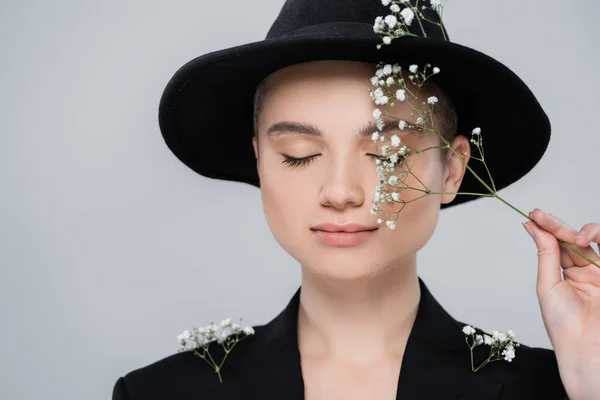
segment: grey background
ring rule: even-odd
[[[280,0],[243,1],[11,1],[3,0],[0,10],[0,111],[3,125],[0,148],[0,305],[0,399],[108,399],[117,377],[175,352],[180,330],[228,317],[239,318],[252,325],[268,323],[286,304],[300,283],[299,265],[275,242],[264,219],[259,190],[248,185],[206,179],[187,169],[169,152],[158,131],[157,105],[165,85],[176,69],[197,55],[263,38],[284,1]],[[524,78],[546,109],[553,124],[553,137],[547,154],[533,172],[500,194],[526,212],[538,206],[560,217],[578,229],[586,222],[598,221],[598,121],[600,79],[596,71],[600,58],[597,17],[600,7],[596,1],[506,1],[450,0],[444,17],[452,39],[495,56]],[[535,244],[520,225],[521,217],[496,200],[484,199],[443,212],[436,233],[419,257],[419,274],[451,315],[489,330],[513,328],[519,340],[534,346],[551,347],[540,314],[535,289],[537,261]],[[222,208],[239,210],[235,221],[223,219]],[[508,104],[497,112],[499,119],[513,111]],[[520,143],[506,143],[507,164],[513,147]]]

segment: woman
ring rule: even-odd
[[[514,158],[528,160],[513,168],[506,168],[496,177],[498,189],[512,183],[533,168],[545,150],[550,133],[546,115],[522,81],[494,59],[444,40],[432,24],[414,34],[428,37],[403,39],[376,52],[372,24],[375,17],[386,12],[378,1],[349,3],[340,1],[288,0],[264,41],[202,56],[183,67],[170,82],[161,102],[160,123],[167,144],[186,165],[205,176],[260,185],[266,219],[277,242],[302,265],[302,284],[281,314],[238,343],[227,358],[219,377],[205,362],[190,352],[178,353],[119,378],[114,388],[113,399],[230,399],[242,397],[268,399],[566,399],[597,399],[600,387],[592,375],[600,364],[600,269],[558,246],[557,238],[573,244],[594,262],[600,259],[589,245],[600,238],[600,224],[587,224],[579,232],[536,209],[527,226],[539,250],[537,291],[543,318],[555,351],[519,346],[514,362],[497,361],[473,373],[471,365],[480,365],[489,354],[483,346],[474,347],[473,360],[465,342],[464,323],[455,320],[437,302],[417,274],[416,254],[431,238],[441,209],[476,198],[455,193],[475,192],[477,183],[466,171],[466,164],[473,153],[469,139],[460,134],[473,121],[481,122],[490,138],[524,133],[476,106],[488,90],[496,94],[498,106],[507,100],[530,117],[521,127],[531,138]],[[377,60],[424,64],[429,59],[441,68],[440,78],[427,84],[419,95],[422,102],[434,95],[440,101],[434,119],[451,144],[452,151],[424,151],[414,163],[409,183],[414,187],[417,180],[436,193],[408,203],[399,215],[396,229],[387,229],[371,211],[374,188],[379,184],[372,139],[373,99],[366,95]],[[439,146],[439,137],[431,132],[393,129],[410,148],[423,149]],[[389,116],[415,123],[411,108],[399,102]],[[466,79],[480,69],[494,76],[486,86]],[[492,147],[485,151],[491,163],[501,161],[501,151]],[[223,358],[222,348],[212,341],[210,349],[215,360]],[[405,191],[403,200],[410,201],[420,196],[417,191]],[[223,120],[227,117],[227,133],[221,134]]]

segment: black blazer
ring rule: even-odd
[[[407,342],[398,383],[396,399],[467,400],[528,399],[563,400],[567,397],[559,375],[554,351],[522,345],[516,349],[516,358],[510,363],[503,360],[492,362],[476,372],[471,371],[470,352],[461,329],[467,324],[455,320],[448,314],[429,292],[423,281],[419,278],[421,294],[416,318]],[[233,399],[288,400],[304,398],[304,387],[297,338],[297,322],[300,286],[286,308],[268,324],[254,327],[256,334],[239,341],[223,365],[222,373],[223,383],[219,382],[218,376],[205,360],[189,352],[177,353],[147,366],[133,371],[118,379],[113,389],[113,400],[224,400]],[[489,353],[489,346],[477,346],[473,352],[477,366]],[[221,346],[212,341],[210,351],[218,364],[222,359]]]

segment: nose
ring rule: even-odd
[[[349,157],[346,160],[332,161],[329,167],[323,177],[320,199],[322,205],[342,210],[348,207],[359,207],[363,205],[365,200],[365,193],[362,181],[363,177],[360,170],[356,165],[356,159],[353,163]]]

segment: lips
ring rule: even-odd
[[[325,224],[320,224],[313,227],[311,229],[316,231],[333,232],[341,232],[352,233],[366,231],[373,231],[379,228],[378,227],[364,226],[366,225],[358,224],[354,223],[341,225],[337,224],[327,223],[323,223]]]
[[[372,227],[354,223],[341,225],[329,223],[324,223],[312,227],[313,235],[322,244],[329,246],[354,246],[366,242],[374,233],[379,227]]]

